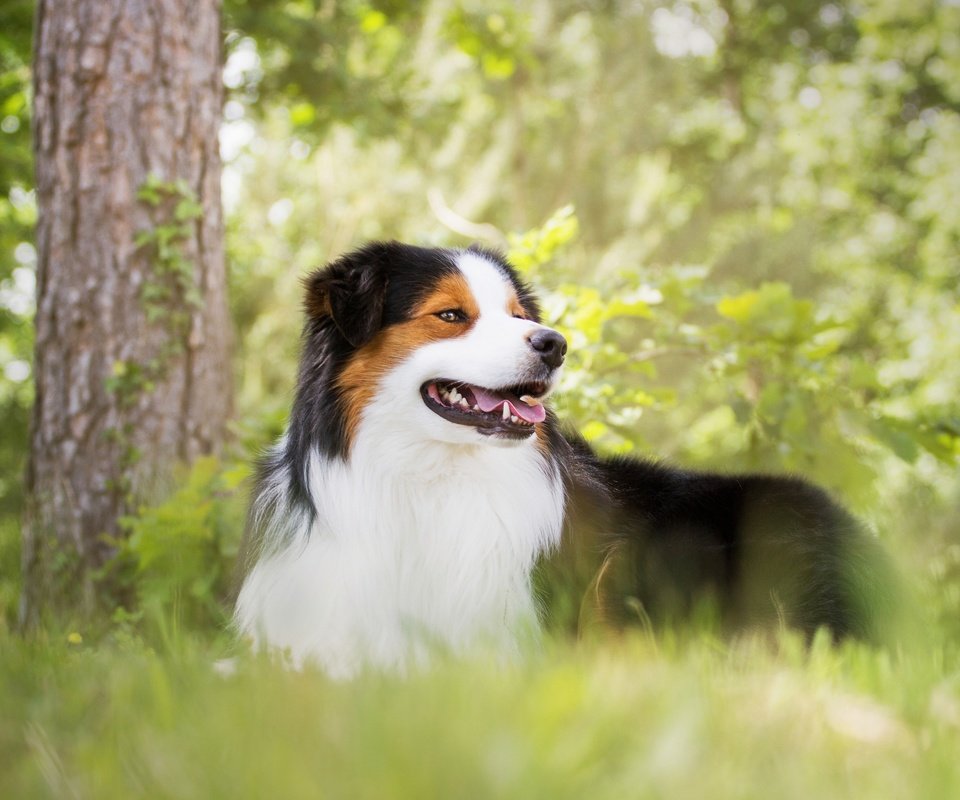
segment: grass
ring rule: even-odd
[[[10,798],[54,797],[299,798],[661,798],[951,798],[960,797],[960,677],[956,651],[941,642],[894,653],[851,644],[836,649],[819,638],[809,650],[788,634],[773,643],[753,637],[725,645],[707,636],[636,638],[578,645],[553,640],[518,664],[498,665],[483,661],[446,661],[406,678],[370,674],[348,683],[334,683],[318,672],[289,672],[262,658],[241,656],[235,675],[222,678],[212,667],[222,642],[188,636],[156,652],[134,636],[115,637],[93,646],[70,642],[66,633],[23,640],[4,634],[0,646],[0,796]]]

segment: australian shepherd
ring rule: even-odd
[[[542,324],[535,296],[502,255],[482,249],[427,249],[393,242],[371,244],[318,270],[306,279],[306,318],[296,394],[287,432],[263,460],[251,507],[244,549],[244,575],[234,614],[237,628],[259,645],[286,652],[294,664],[315,663],[334,676],[349,676],[365,666],[401,670],[423,661],[436,646],[455,653],[486,645],[510,654],[545,624],[571,627],[667,624],[709,604],[724,629],[787,624],[809,634],[824,626],[836,637],[873,634],[873,621],[863,599],[872,579],[874,544],[855,521],[822,491],[797,478],[698,474],[643,460],[598,457],[578,436],[562,431],[547,404],[568,350],[563,335]]]

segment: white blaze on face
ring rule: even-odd
[[[468,251],[460,254],[457,260],[457,265],[461,273],[465,277],[480,310],[481,320],[491,321],[500,318],[513,318],[508,311],[511,299],[515,297],[515,292],[508,279],[498,267],[482,256]]]
[[[471,252],[462,252],[457,260],[458,268],[465,277],[479,309],[479,317],[469,333],[458,342],[450,342],[451,346],[461,344],[461,359],[469,353],[470,364],[461,363],[461,371],[448,376],[491,388],[507,386],[528,380],[527,370],[539,365],[539,356],[529,344],[529,336],[535,329],[543,327],[529,320],[515,317],[514,313],[521,310],[514,288],[506,275],[494,264],[482,256]]]

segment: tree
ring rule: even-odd
[[[222,105],[220,8],[218,0],[38,0],[34,63],[34,144],[38,201],[35,375],[36,392],[27,480],[28,499],[23,536],[24,587],[20,622],[33,625],[45,607],[56,600],[93,604],[96,572],[108,559],[119,531],[118,520],[137,501],[161,489],[172,464],[220,449],[231,406],[230,335],[222,238],[218,133]]]

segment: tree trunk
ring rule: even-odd
[[[92,574],[111,554],[110,538],[118,534],[118,517],[163,485],[173,463],[219,450],[231,405],[230,342],[222,235],[218,130],[222,106],[220,0],[38,0],[35,36],[34,148],[36,157],[38,282],[35,365],[36,394],[27,482],[28,506],[24,522],[24,589],[21,607],[22,623],[33,625],[46,605],[60,600],[92,602],[95,591]]]

